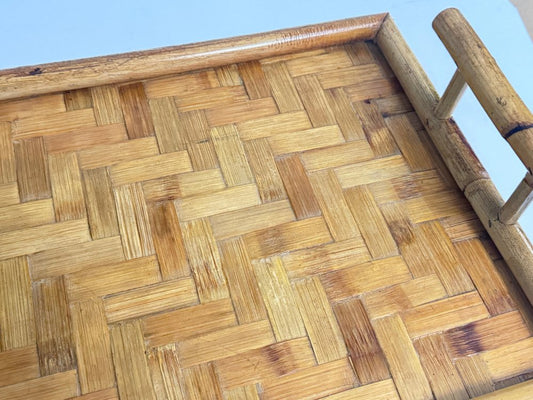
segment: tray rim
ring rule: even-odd
[[[382,13],[329,22],[210,41],[104,56],[0,70],[0,101],[103,85],[149,79],[196,70],[249,61],[347,43],[353,41],[373,40],[388,14]]]

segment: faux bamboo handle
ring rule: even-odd
[[[533,115],[510,84],[492,56],[462,14],[456,8],[450,8],[441,12],[433,21],[433,27],[457,65],[459,71],[501,134],[508,142],[530,173],[533,169]]]

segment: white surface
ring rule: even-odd
[[[533,39],[533,2],[530,0],[510,0],[516,6],[525,25],[528,31],[531,38]]]
[[[453,62],[431,27],[432,20],[440,11],[448,7],[458,7],[470,22],[498,62],[501,68],[530,109],[533,109],[533,80],[530,75],[533,62],[533,45],[516,9],[510,2],[502,0],[410,0],[292,1],[187,1],[112,1],[94,0],[87,2],[65,1],[40,1],[3,0],[2,23],[0,27],[1,68],[125,52],[234,36],[388,11],[392,15],[410,46],[440,93],[444,90],[455,69]],[[500,136],[471,93],[467,91],[455,113],[455,118],[504,198],[508,197],[525,174],[525,170],[510,148]],[[533,206],[519,220],[525,231],[533,239]],[[531,9],[531,0],[512,0],[524,4],[524,10]]]

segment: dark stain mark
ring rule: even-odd
[[[408,223],[401,221],[389,221],[389,227],[391,232],[394,238],[398,245],[405,245],[409,244],[413,242],[415,238],[412,230]]]
[[[515,127],[511,128],[507,133],[503,135],[506,140],[507,140],[513,135],[521,131],[533,128],[533,123],[529,123],[519,122],[521,123],[517,123]]]
[[[496,100],[498,104],[504,107],[507,105],[507,101],[503,98],[505,97],[497,97]]]
[[[277,349],[274,347],[273,346],[269,346],[264,349],[265,350],[265,354],[270,363],[275,363],[280,360],[280,356]]]
[[[451,343],[459,357],[481,352],[485,350],[479,334],[476,328],[478,323],[474,322],[462,327],[451,330],[448,335]]]
[[[38,67],[34,69],[29,72],[29,75],[39,75],[43,73],[42,69]]]
[[[364,103],[369,104],[371,104],[371,99],[366,99],[365,98]]]

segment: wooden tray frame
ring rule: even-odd
[[[180,46],[94,58],[24,67],[0,71],[0,101],[108,84],[134,81],[269,57],[356,41],[372,40],[379,46],[452,175],[477,214],[530,301],[533,305],[533,247],[518,223],[501,223],[500,214],[504,202],[487,173],[450,115],[465,85],[463,78],[456,73],[442,101],[388,13],[368,16],[266,33]],[[519,121],[522,125],[521,140],[511,144],[517,153],[525,154],[527,168],[532,156],[533,128],[527,126],[528,122]],[[533,381],[528,381],[481,397],[485,399],[519,398],[532,390]],[[445,25],[452,23],[463,23],[457,10],[450,9],[443,12],[435,20],[435,28],[448,46]],[[489,82],[488,91],[503,90],[505,96],[510,87],[493,87]],[[456,59],[459,69],[464,75],[464,62]],[[478,91],[484,92],[485,81],[480,82]],[[525,183],[526,197],[531,198],[531,192]],[[504,122],[506,116],[497,110],[498,115]],[[468,46],[459,50],[467,53]],[[474,90],[475,83],[468,82]],[[489,73],[486,79],[495,77]],[[527,109],[526,116],[531,114]]]

